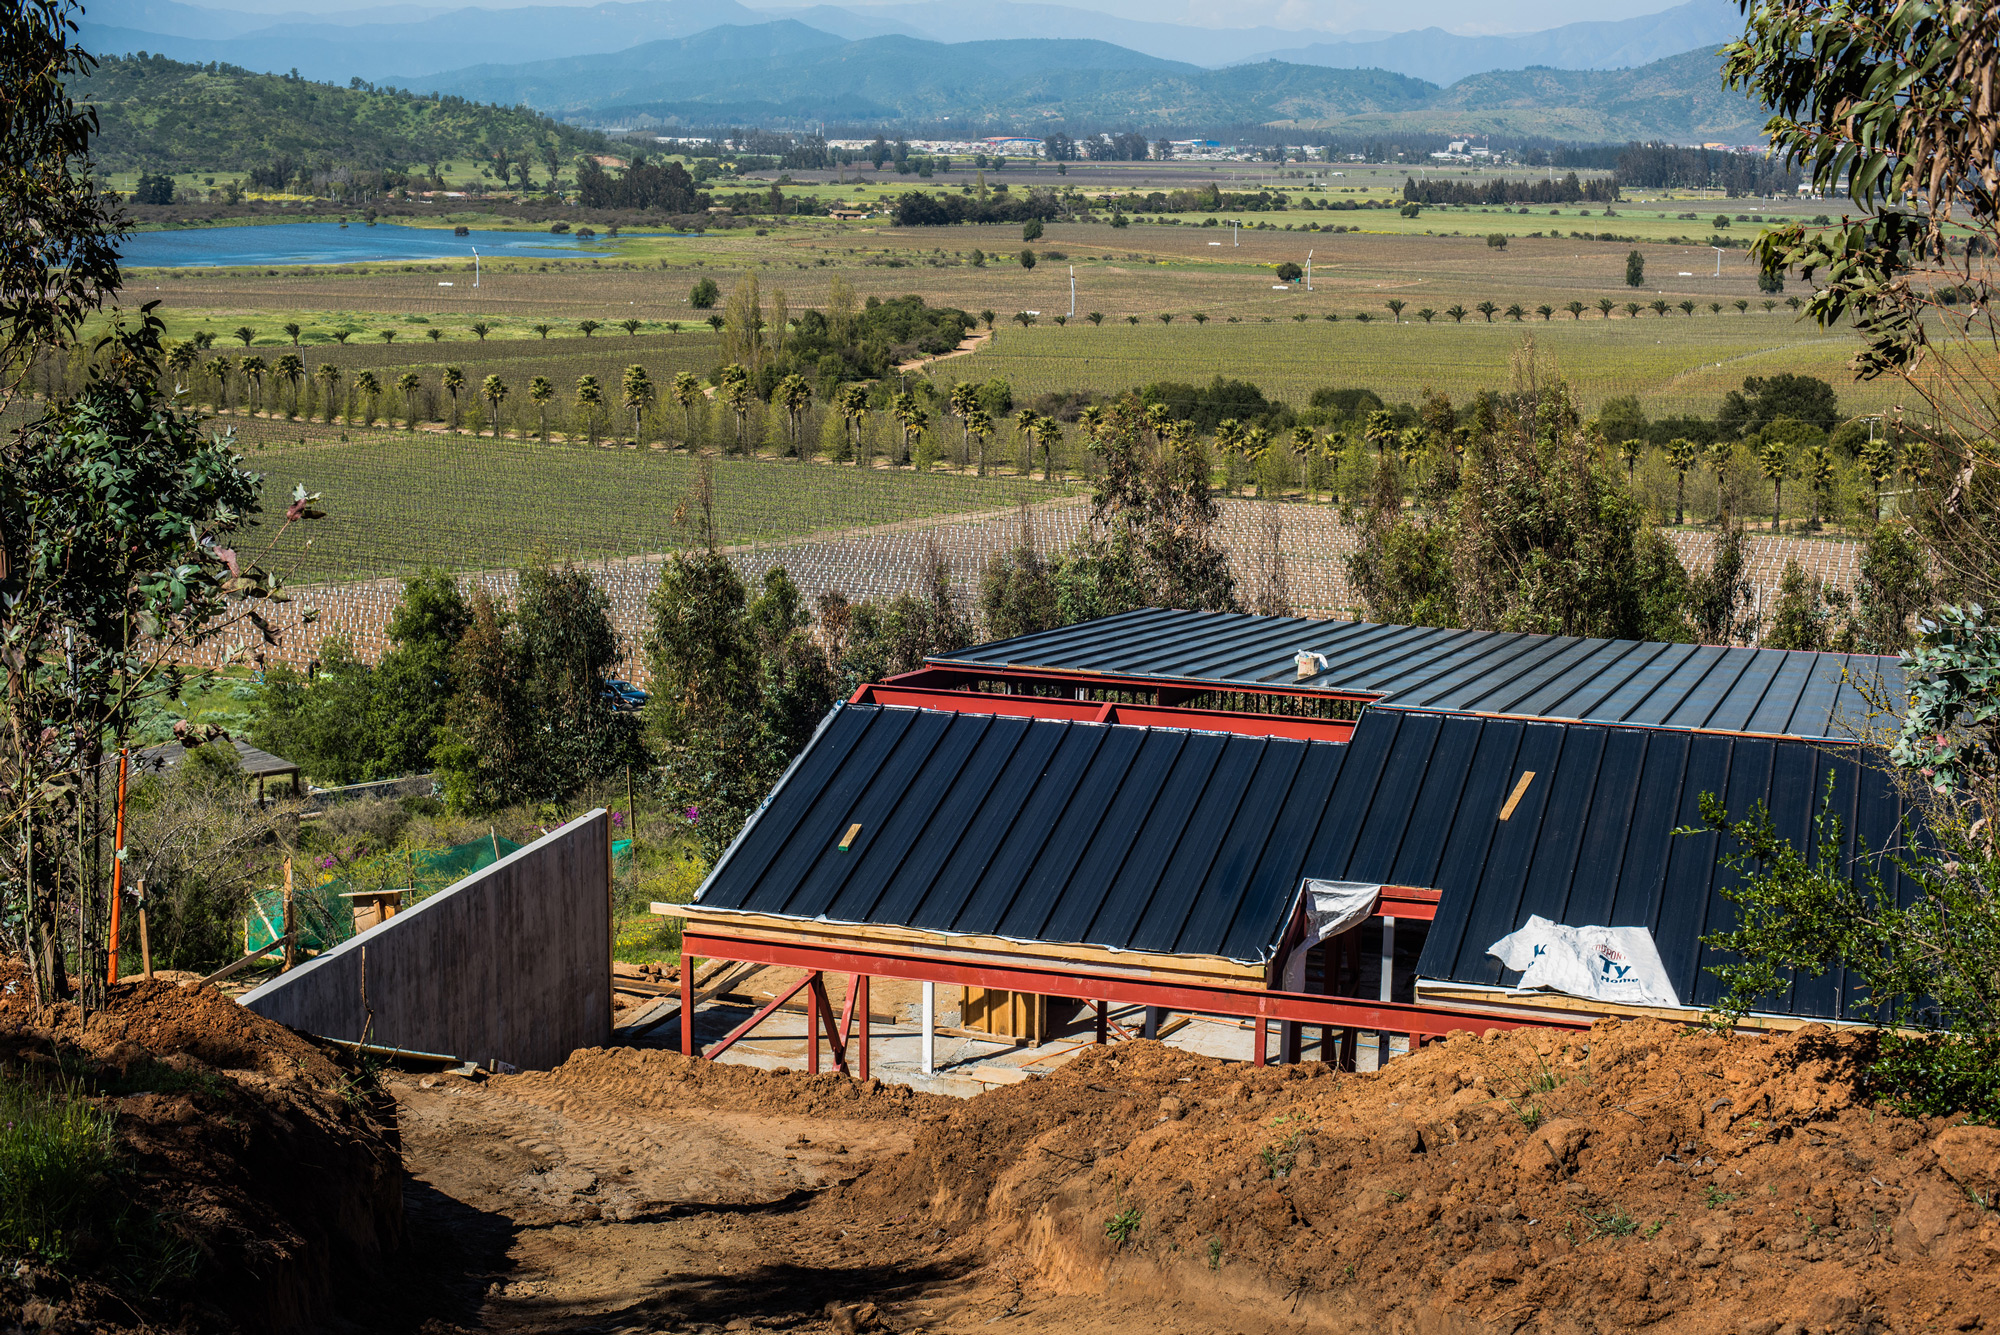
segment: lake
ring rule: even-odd
[[[121,246],[121,263],[127,267],[198,267],[325,264],[407,260],[470,260],[475,246],[482,257],[575,257],[610,254],[617,244],[582,240],[567,234],[482,230],[456,237],[449,228],[422,228],[382,223],[372,227],[358,221],[344,227],[336,223],[306,223],[168,230],[134,233]]]

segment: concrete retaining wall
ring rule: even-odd
[[[610,826],[607,812],[599,808],[242,997],[242,1004],[263,1016],[319,1036],[453,1056],[487,1065],[497,1060],[521,1068],[553,1068],[577,1048],[604,1045],[610,1032]]]

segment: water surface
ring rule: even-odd
[[[543,232],[476,230],[457,237],[449,228],[423,228],[383,223],[371,227],[358,220],[344,227],[337,223],[296,223],[135,232],[121,246],[122,263],[128,267],[198,267],[327,264],[406,260],[471,260],[475,246],[481,257],[571,257],[610,254],[617,244]]]

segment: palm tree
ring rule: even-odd
[[[1217,453],[1225,457],[1240,455],[1243,447],[1244,430],[1238,419],[1226,418],[1219,421],[1214,429],[1213,440]],[[1226,477],[1226,489],[1234,491],[1234,477]]]
[[[421,379],[415,371],[406,371],[399,376],[395,382],[395,386],[402,398],[406,430],[414,431],[418,405],[417,394],[421,387]]]
[[[1407,303],[1397,297],[1385,301],[1385,307],[1392,311],[1392,322],[1400,324],[1400,314],[1406,307]]]
[[[305,373],[302,359],[297,353],[289,352],[278,357],[273,371],[278,380],[291,387],[292,395],[287,411],[288,419],[296,416],[298,409],[299,387]]]
[[[1208,322],[1210,317],[1205,312],[1194,312],[1189,315],[1198,325],[1204,325]],[[1303,316],[1296,316],[1297,319],[1303,319]]]
[[[427,338],[434,343],[443,339],[445,333],[441,328],[433,327],[425,331]]]
[[[392,344],[397,336],[398,331],[391,329],[378,330],[378,337],[387,345]]]
[[[635,445],[643,444],[643,418],[656,396],[656,390],[644,368],[637,364],[626,367],[621,378],[621,392],[623,401],[632,415]]]
[[[793,452],[796,459],[803,463],[804,455],[801,442],[801,430],[804,417],[812,401],[812,390],[808,381],[801,375],[795,373],[783,377],[774,388],[774,400],[785,410],[788,420]]]
[[[722,314],[712,314],[706,318],[706,322],[714,332],[720,333],[727,321]]]
[[[1523,320],[1527,312],[1521,304],[1513,303],[1508,306],[1504,313],[1511,319],[1518,323]]]
[[[1774,503],[1772,532],[1779,531],[1782,525],[1782,484],[1789,467],[1788,454],[1782,441],[1773,440],[1766,443],[1758,452],[1757,458],[1760,471],[1764,477],[1774,484]]]
[[[441,386],[452,399],[452,410],[449,426],[455,430],[458,424],[458,398],[460,391],[466,386],[466,378],[461,368],[453,366],[444,369],[441,375]]]
[[[747,419],[750,392],[747,371],[741,364],[732,363],[723,367],[719,374],[718,395],[737,417],[737,449],[742,452],[746,447]]]
[[[1599,299],[1596,304],[1603,317],[1608,320],[1612,317],[1612,313],[1616,306],[1616,302],[1607,297]]]
[[[1489,299],[1479,303],[1475,309],[1484,316],[1486,322],[1491,323],[1494,315],[1499,309],[1497,305]]]
[[[365,403],[364,414],[364,424],[372,426],[375,414],[376,402],[381,392],[380,382],[372,371],[364,370],[357,374],[353,383],[354,392],[360,395]]]
[[[1692,318],[1697,305],[1691,300],[1683,299],[1677,306],[1687,317]]]
[[[539,421],[539,436],[542,443],[546,445],[548,441],[547,406],[554,393],[553,383],[545,376],[537,375],[531,379],[528,389],[528,396],[537,409]]]
[[[1309,426],[1296,426],[1292,432],[1293,453],[1299,465],[1302,498],[1309,503],[1311,499],[1311,475],[1310,460],[1318,443],[1317,433]]]
[[[901,391],[891,399],[890,414],[898,422],[902,435],[902,458],[898,462],[909,459],[913,450],[913,442],[928,423],[928,414],[911,391]]]
[[[1385,448],[1388,441],[1393,438],[1396,429],[1394,414],[1387,409],[1371,411],[1365,420],[1362,432],[1364,439],[1377,445],[1378,457]]]
[[[1644,441],[1637,438],[1623,440],[1619,446],[1619,454],[1628,467],[1628,489],[1633,485],[1637,460],[1643,451]]]
[[[490,374],[484,378],[481,388],[481,395],[491,406],[493,439],[499,439],[501,431],[501,405],[508,396],[510,391],[505,381],[497,374]]]
[[[1043,478],[1045,482],[1052,480],[1053,446],[1063,440],[1063,430],[1061,422],[1052,415],[1038,415],[1033,422],[1031,430],[1034,441],[1041,448],[1044,460]]]
[[[1740,313],[1746,313],[1749,305],[1748,300],[1739,298],[1730,303]]]
[[[292,344],[295,348],[300,346],[301,326],[296,323],[287,323],[282,326],[283,331],[290,339]]]
[[[252,393],[253,411],[261,410],[261,385],[268,368],[263,358],[255,355],[245,355],[238,360],[238,373],[244,378]]]
[[[1802,304],[1801,299],[1795,295],[1787,297],[1784,304],[1789,308],[1795,312],[1799,310]]]
[[[856,467],[860,466],[861,423],[867,412],[867,395],[865,389],[856,383],[842,386],[836,393],[833,402],[833,408],[842,420],[844,433],[852,432],[853,462]]]
[[[578,326],[586,338],[591,337],[597,329],[602,327],[600,322],[586,319],[578,322]]]
[[[1140,323],[1140,317],[1135,314],[1128,314],[1125,318],[1128,324],[1135,326]]]
[[[1708,308],[1712,315],[1718,315],[1722,307],[1722,303],[1713,301],[1708,304]]]
[[[1768,313],[1775,309],[1778,303],[1774,300],[1768,298],[1761,301],[1761,306],[1764,311]]]
[[[1065,314],[1059,314],[1052,317],[1054,322],[1059,328],[1066,327],[1069,317]]]
[[[1012,318],[1025,329],[1034,323],[1034,318],[1024,310],[1015,312]]]
[[[962,467],[970,461],[970,438],[969,425],[970,415],[979,405],[976,388],[969,382],[959,382],[954,384],[947,397],[947,408],[950,414],[958,418],[962,425],[962,447],[960,463]]]
[[[344,346],[353,331],[349,330],[340,330],[332,332],[331,336],[338,344]]]
[[[314,371],[314,378],[323,384],[325,419],[329,424],[333,422],[336,406],[336,394],[342,374],[339,367],[332,362],[324,362]]]
[[[219,412],[227,409],[228,381],[232,368],[227,357],[216,357],[209,360],[203,368],[205,376],[211,383],[211,396],[214,407]]]
[[[542,340],[546,341],[553,327],[546,323],[539,323],[531,326],[531,330],[537,333]]]
[[[597,414],[603,403],[603,392],[596,376],[586,374],[577,379],[575,394],[575,405],[585,413],[589,443],[595,448],[597,442]]]
[[[1170,312],[1157,315],[1156,318],[1163,324],[1170,324],[1174,318],[1174,314]]]
[[[1415,313],[1418,318],[1424,321],[1427,325],[1434,320],[1438,312],[1431,308],[1426,307],[1418,309]]]
[[[1649,304],[1651,309],[1659,316],[1664,318],[1670,308],[1669,303],[1663,299],[1656,298]]]
[[[684,409],[684,442],[691,447],[693,439],[692,416],[695,406],[703,397],[699,381],[689,372],[683,371],[676,374],[672,383],[672,395],[677,404]]]
[[[623,328],[630,336],[636,336],[644,322],[636,318],[628,318],[618,323],[619,327]]]
[[[986,464],[986,445],[994,430],[994,425],[990,416],[983,408],[975,407],[967,415],[965,421],[965,433],[978,442],[976,461],[977,475],[984,477]]]
[[[1677,472],[1676,525],[1683,525],[1685,521],[1684,506],[1686,473],[1699,458],[1699,450],[1695,443],[1684,438],[1676,438],[1667,443],[1666,454],[1669,462]]]
[[[1447,316],[1453,319],[1455,323],[1462,323],[1463,319],[1470,313],[1462,304],[1455,303],[1444,311]]]
[[[1883,484],[1893,476],[1896,470],[1897,452],[1886,435],[1878,439],[1871,439],[1860,451],[1860,462],[1873,484],[1874,502],[1874,519],[1879,523],[1881,516],[1880,506]]]
[[[470,331],[474,333],[479,341],[483,344],[491,330],[491,326],[483,322],[477,322],[469,326]]]
[[[1729,441],[1719,439],[1710,443],[1706,450],[1707,462],[1716,479],[1718,504],[1717,519],[1718,525],[1725,528],[1729,525],[1727,509],[1728,493],[1726,485],[1728,466],[1733,453],[1733,446]]]
[[[1812,498],[1808,526],[1809,531],[1816,531],[1820,526],[1823,498],[1832,491],[1836,475],[1834,460],[1827,446],[1815,443],[1806,447],[1802,454],[1801,477],[1806,481]]]
[[[240,326],[233,332],[233,336],[240,340],[247,349],[256,337],[257,331],[253,328],[246,326]]]
[[[206,351],[212,347],[216,337],[213,331],[201,330],[191,334],[191,340],[199,350]]]
[[[1547,304],[1541,304],[1536,309],[1535,313],[1544,319],[1545,323],[1551,321],[1555,311],[1553,307]]]
[[[179,386],[184,388],[188,374],[199,362],[199,351],[192,341],[181,341],[173,344],[168,350],[165,361],[169,371],[173,373]]]
[[[1572,315],[1573,320],[1579,320],[1585,307],[1582,301],[1573,299],[1563,308]]]
[[[1095,327],[1100,326],[1105,318],[1103,313],[1094,311],[1088,313],[1085,318]]]
[[[1636,318],[1642,308],[1637,302],[1629,302],[1624,306],[1629,318]]]

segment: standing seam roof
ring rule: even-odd
[[[933,657],[932,664],[971,668],[1056,670],[1118,675],[1227,690],[1274,686],[1378,697],[1377,707],[1849,741],[1864,729],[1870,710],[1863,687],[1897,690],[1903,681],[1896,660],[1884,657],[1455,630],[1241,614],[1145,609]],[[1299,679],[1294,656],[1303,651],[1325,656],[1325,669]]]

